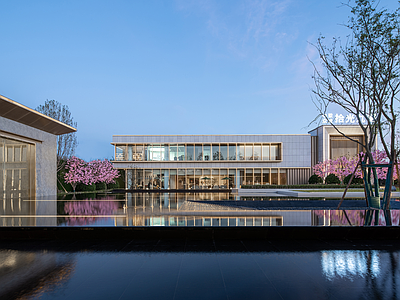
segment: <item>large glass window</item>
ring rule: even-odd
[[[161,171],[161,178],[162,182],[161,183],[162,189],[169,189],[169,171],[168,169],[164,169],[162,170]]]
[[[129,145],[128,148],[128,152],[127,159],[128,161],[132,161],[133,159],[133,154],[135,151],[135,145]]]
[[[219,177],[220,181],[220,188],[224,189],[228,188],[229,184],[228,186],[229,180],[226,178],[230,178],[228,176],[228,170],[226,169],[220,169],[220,175],[219,173],[220,179]]]
[[[152,161],[161,161],[161,145],[158,144],[148,145],[149,153],[149,160]]]
[[[180,161],[184,161],[185,159],[185,145],[178,145],[178,160]]]
[[[245,146],[243,145],[238,145],[238,156],[239,160],[245,160]]]
[[[211,155],[211,145],[209,145],[205,144],[204,146],[203,144],[203,160],[206,161],[210,161]]]
[[[253,169],[245,169],[246,178],[245,180],[247,185],[253,185]]]
[[[176,188],[181,189],[186,189],[186,170],[184,169],[179,169],[178,172],[178,187]]]
[[[190,189],[194,189],[195,182],[194,169],[188,169],[186,170],[187,174],[186,173],[187,177],[187,188]]]
[[[195,157],[197,161],[202,161],[203,159],[202,145],[195,145]]]
[[[201,178],[201,182],[202,188],[210,188],[211,186],[211,170],[209,169],[203,169],[203,177]]]
[[[246,160],[253,160],[253,146],[251,145],[246,145],[245,148],[245,154]]]
[[[170,158],[169,160],[172,161],[177,161],[178,159],[178,148],[176,144],[171,144],[170,147],[170,153],[169,151],[170,155],[169,154]]]
[[[280,160],[280,149],[279,145],[275,144],[275,145],[273,144],[270,146],[271,160]]]
[[[274,185],[278,185],[278,170],[276,169],[271,169],[271,184]]]
[[[261,169],[254,169],[254,184],[256,185],[260,185],[261,183]]]
[[[212,160],[217,161],[219,160],[220,153],[219,150],[219,145],[217,144],[213,144],[212,147]]]
[[[152,179],[152,170],[150,169],[145,169],[144,176],[144,187],[147,189],[151,189],[153,188],[152,181],[153,177]]]
[[[229,160],[236,160],[236,145],[229,145]]]
[[[246,183],[245,180],[245,176],[244,169],[238,169],[238,173],[237,171],[238,174],[240,186],[243,185],[247,184]]]
[[[202,176],[202,170],[200,169],[195,169],[195,182],[194,189],[199,189],[201,188],[201,184],[200,184]]]
[[[177,170],[175,169],[171,169],[170,172],[169,181],[169,185],[170,189],[177,189]]]
[[[228,182],[229,188],[234,188],[238,186],[237,181],[237,179],[235,175],[236,174],[236,170],[234,169],[229,169],[229,178],[230,180]]]
[[[212,169],[211,186],[213,188],[219,188],[220,182],[219,173],[219,169]]]
[[[269,149],[270,149],[269,145],[263,145],[262,148],[262,160],[270,160],[270,156]]]
[[[270,184],[270,170],[268,169],[263,169],[262,172],[262,177],[263,181],[262,184]]]
[[[124,161],[125,159],[126,146],[116,146],[116,150],[115,159],[117,161]]]
[[[223,144],[221,144],[220,147],[220,160],[228,160],[228,146]]]
[[[135,173],[133,175],[137,177],[134,179],[136,182],[136,188],[139,189],[143,189],[145,188],[144,183],[145,179],[144,178],[144,170],[142,169],[137,169]]]
[[[152,183],[153,189],[160,189],[161,187],[161,173],[159,169],[153,169]]]
[[[0,138],[0,199],[14,199],[19,201],[22,198],[29,198],[33,191],[35,174],[34,155],[35,150],[34,146],[24,143],[4,138]],[[4,202],[2,208],[6,210],[11,209],[13,211],[23,213],[23,212],[28,213],[28,211],[24,211],[24,207],[27,208],[25,204],[31,204],[29,203],[23,203],[19,202],[19,204],[13,207],[12,201],[9,208],[10,202]]]
[[[169,145],[161,145],[161,160],[164,161],[168,161],[169,159]]]
[[[253,156],[254,160],[260,160],[261,158],[261,145],[254,145],[254,154]]]
[[[144,157],[144,149],[143,145],[135,145],[137,146],[132,146],[132,160],[135,161],[142,161]]]
[[[360,151],[359,150],[359,145],[355,142],[343,137],[342,137],[335,136],[330,138],[330,153],[331,159],[336,159],[342,156],[345,156],[349,158],[356,156]],[[358,136],[351,136],[352,139],[357,141],[362,142],[362,137]]]
[[[193,144],[189,144],[187,145],[186,146],[186,160],[189,161],[193,161],[195,156],[194,151],[194,146]]]

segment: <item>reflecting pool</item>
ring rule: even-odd
[[[288,246],[278,241],[258,242],[248,240],[232,242],[210,241],[177,241],[173,242],[162,241],[147,241],[127,242],[114,245],[115,250],[102,250],[107,244],[87,244],[66,243],[47,245],[42,243],[19,244],[15,243],[3,244],[0,249],[0,299],[7,299],[399,299],[400,273],[399,263],[400,251],[376,249],[373,245],[353,244],[351,250],[335,250],[341,245],[335,244],[325,245],[323,250],[313,250],[316,243],[292,244],[291,250],[282,250]]]
[[[393,200],[391,204],[393,209],[386,212],[382,210],[367,211],[364,200],[345,200],[341,210],[336,210],[338,200],[304,200],[285,198],[261,198],[241,197],[226,193],[126,193],[124,194],[81,194],[64,196],[59,199],[5,199],[0,207],[0,226],[150,226],[218,226],[222,227],[237,226],[363,226],[367,215],[371,213],[373,225],[386,225],[386,219],[390,216],[392,225],[399,226],[400,206],[400,201]]]

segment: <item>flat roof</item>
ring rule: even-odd
[[[0,116],[35,128],[52,134],[59,135],[75,132],[76,130],[75,128],[68,125],[43,114],[32,109],[8,98],[0,95]]]

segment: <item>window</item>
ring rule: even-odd
[[[221,144],[220,147],[220,160],[228,160],[228,149],[227,145],[225,145]]]
[[[254,152],[253,156],[254,160],[260,160],[261,158],[261,145],[254,145]]]
[[[185,159],[185,145],[178,145],[178,154],[177,156],[179,161],[184,161]]]
[[[195,145],[195,157],[197,161],[202,161],[203,159],[202,145]]]
[[[270,160],[280,160],[280,148],[278,144],[272,144],[270,147]]]
[[[350,136],[354,141],[352,141],[344,137],[340,136],[334,136],[330,138],[330,158],[332,159],[336,159],[340,157],[345,156],[349,158],[356,156],[360,151],[360,146],[355,141],[359,141],[361,144],[363,140],[363,136]]]
[[[169,154],[170,159],[168,160],[173,161],[177,161],[178,159],[178,148],[176,144],[171,144],[170,146],[170,150]]]
[[[253,160],[253,146],[251,145],[246,145],[245,148],[245,154],[246,160]]]
[[[245,146],[243,145],[239,145],[238,148],[238,156],[239,160],[244,160],[245,158]]]
[[[236,160],[236,145],[229,145],[229,160]]]
[[[206,161],[210,161],[211,159],[211,145],[203,145],[203,160]]]
[[[269,151],[270,147],[269,145],[263,145],[262,148],[262,160],[270,160],[270,155]]]
[[[220,160],[219,159],[220,154],[219,149],[219,145],[217,144],[213,144],[212,146],[212,150],[213,154],[212,157],[213,157],[212,159],[216,161]]]
[[[189,161],[193,161],[195,156],[194,153],[194,149],[195,149],[193,144],[188,144],[186,147],[186,160]]]
[[[117,161],[121,161],[125,160],[125,156],[126,146],[116,146],[116,150],[115,159]]]

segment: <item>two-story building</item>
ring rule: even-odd
[[[213,189],[228,189],[248,185],[262,185],[269,184],[278,185],[307,183],[312,173],[312,166],[319,161],[344,155],[352,156],[360,151],[359,145],[343,137],[331,126],[320,126],[306,134],[210,135],[114,135],[112,142],[115,148],[115,155],[114,166],[119,169],[125,170],[126,189],[206,190]],[[359,126],[351,125],[340,125],[341,131],[361,141],[364,136]]]

